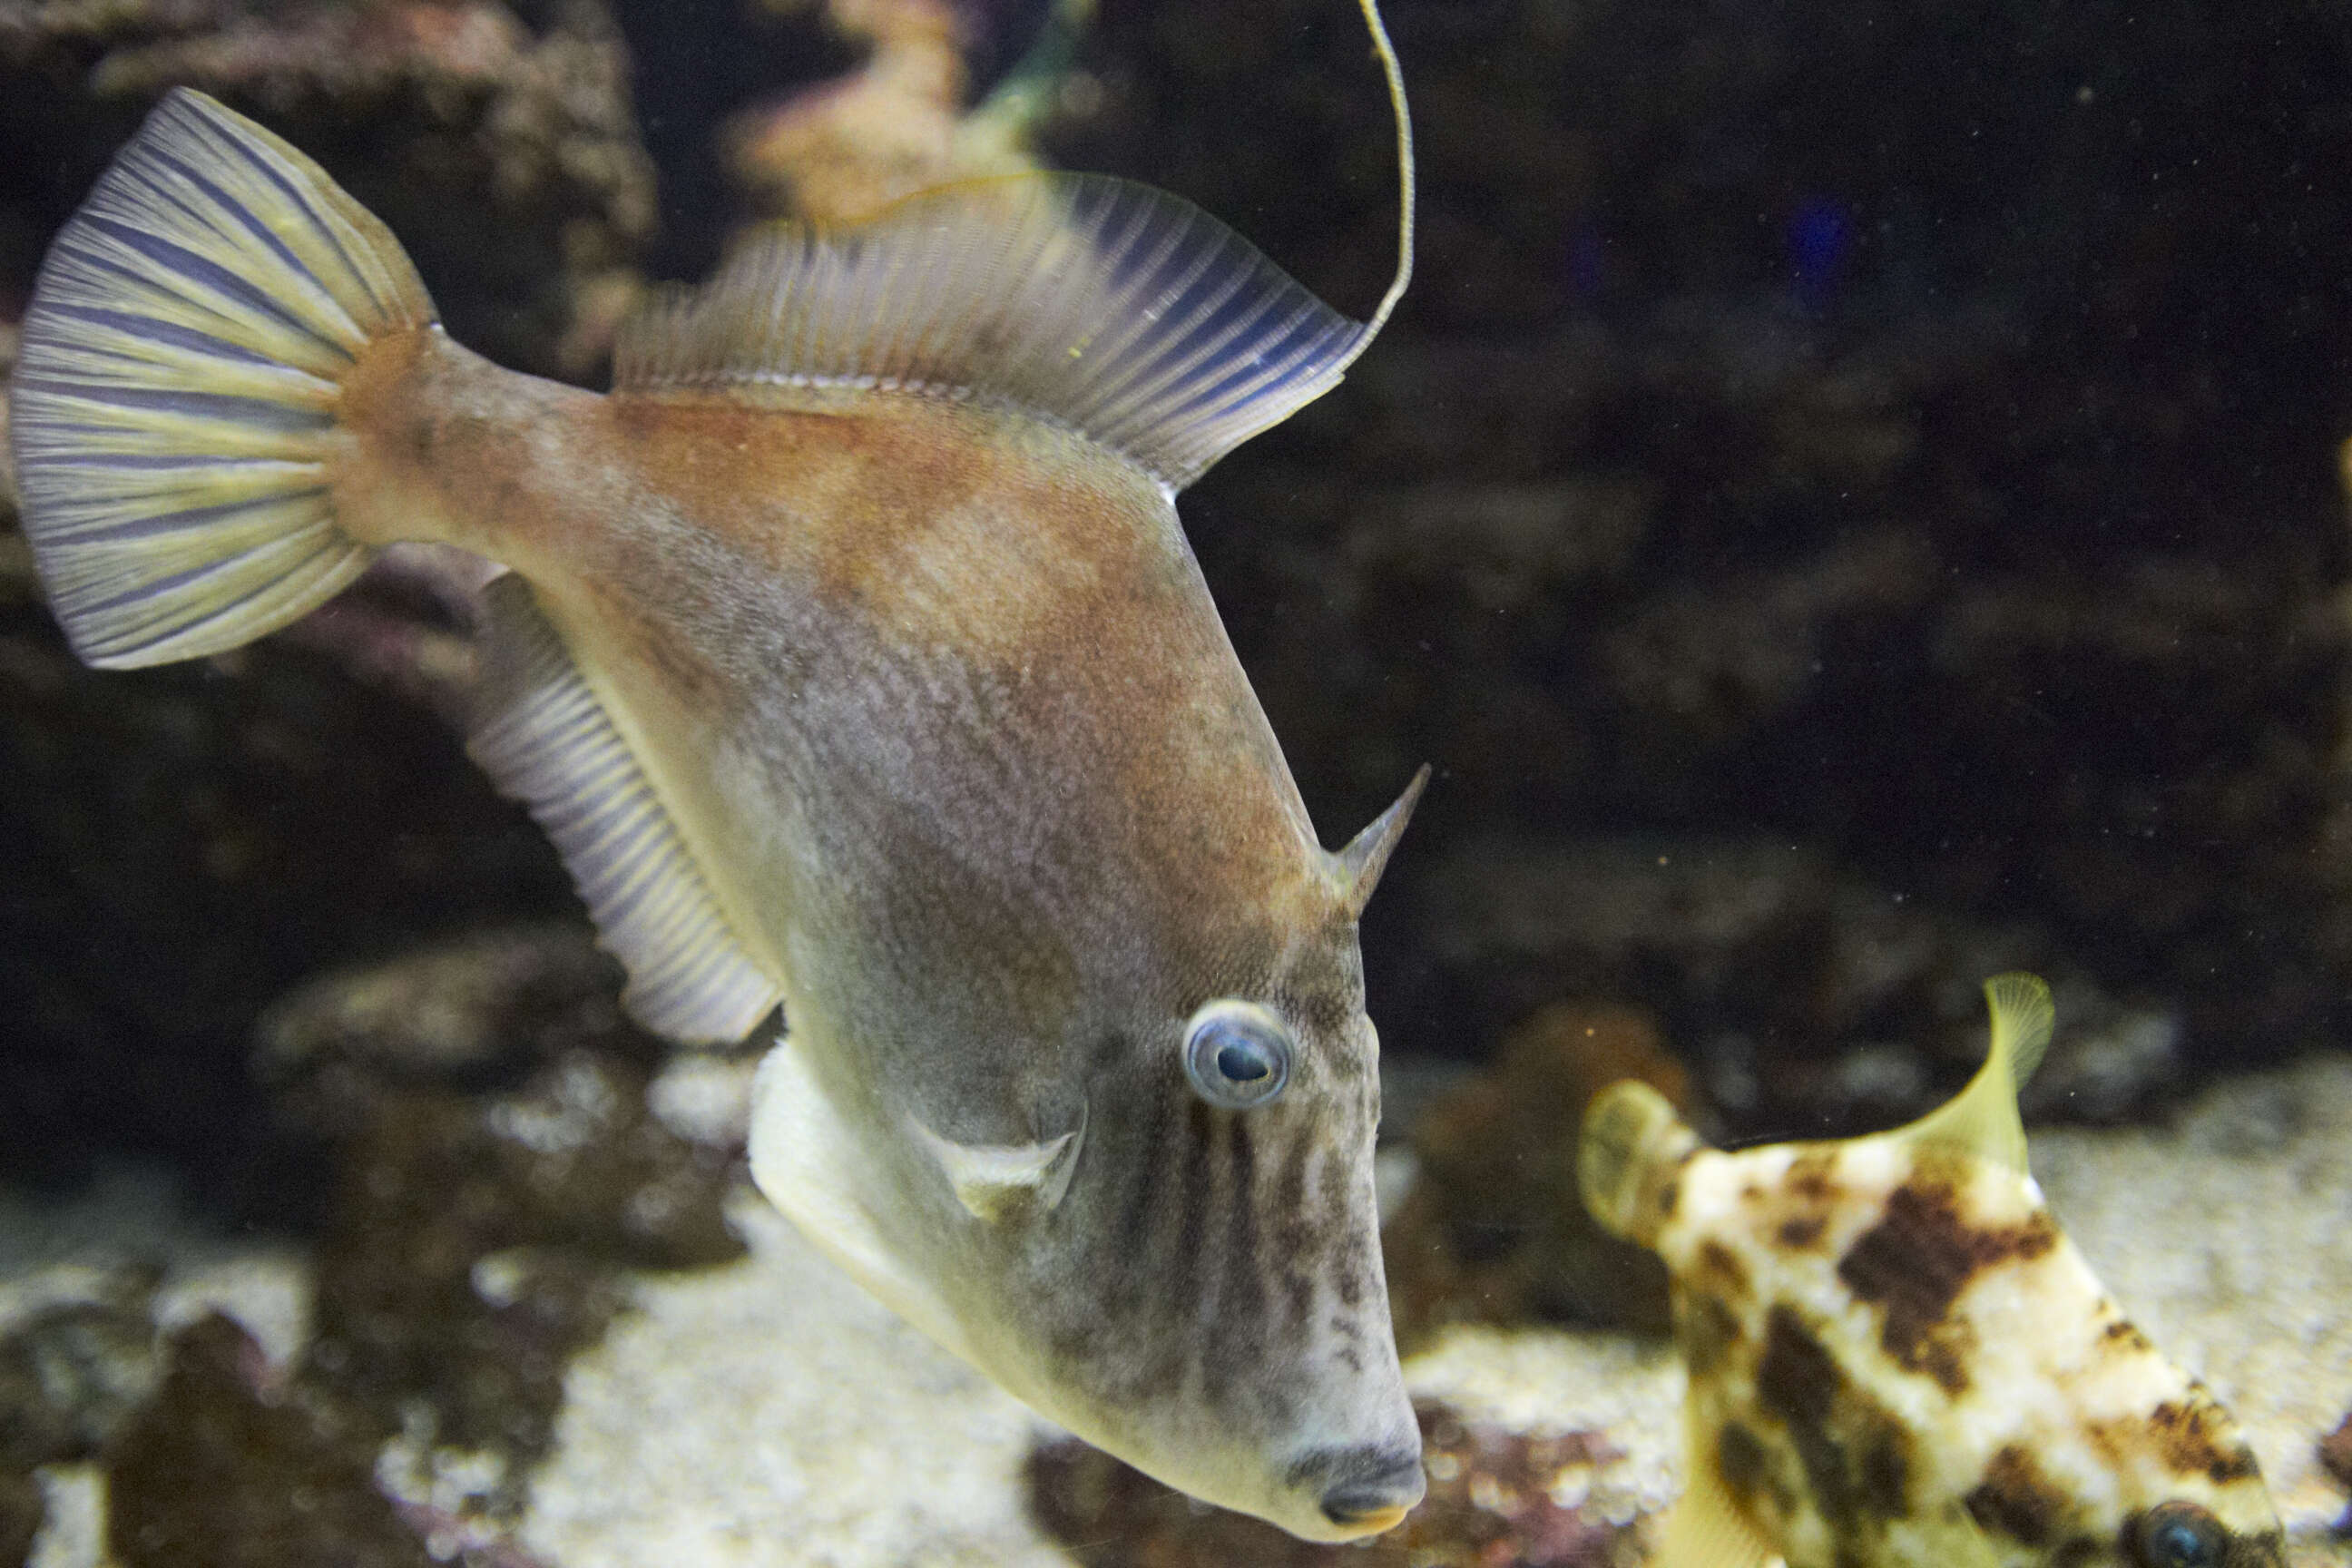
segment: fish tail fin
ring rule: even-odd
[[[2053,1035],[2055,1013],[2047,984],[2031,973],[2009,973],[1986,982],[1984,988],[1990,1014],[1990,1043],[1986,1062],[1957,1097],[1902,1131],[1902,1136],[1913,1143],[1941,1145],[1996,1163],[2024,1175],[2028,1169],[2027,1144],[2018,1107],[2018,1093],[2042,1062]]]
[[[24,321],[9,426],[27,535],[51,605],[79,656],[94,666],[125,668],[196,658],[240,646],[314,609],[363,571],[372,552],[336,526],[328,476],[343,382],[372,340],[433,322],[436,314],[420,278],[388,230],[293,146],[198,92],[176,89],[153,111],[52,246]]]
[[[1586,1109],[1578,1159],[1578,1183],[1589,1213],[1606,1231],[1644,1246],[1653,1246],[1670,1205],[1666,1187],[1686,1155],[1704,1145],[1664,1096],[1645,1082],[1624,1079],[1600,1091]]]

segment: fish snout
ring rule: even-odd
[[[1372,1535],[1394,1527],[1424,1495],[1427,1483],[1418,1444],[1408,1449],[1371,1446],[1321,1454],[1299,1468],[1322,1482],[1318,1503],[1323,1517],[1346,1536]]]

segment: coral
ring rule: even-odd
[[[1496,1062],[1427,1107],[1412,1123],[1412,1144],[1418,1162],[1412,1191],[1383,1229],[1383,1251],[1401,1342],[1409,1350],[1447,1321],[1507,1322],[1549,1318],[1663,1331],[1668,1325],[1665,1274],[1654,1257],[1600,1231],[1587,1215],[1575,1184],[1576,1149],[1583,1108],[1595,1091],[1622,1077],[1643,1077],[1681,1105],[1689,1102],[1685,1073],[1665,1050],[1650,1019],[1634,1011],[1557,1005],[1541,1010],[1507,1035]]]
[[[1019,120],[1008,115],[965,114],[967,20],[950,0],[830,0],[826,12],[836,29],[868,50],[865,62],[844,78],[808,88],[778,106],[744,112],[729,132],[730,161],[738,179],[763,208],[824,225],[847,224],[901,196],[949,181],[1028,172],[1037,165],[1024,149]]]
[[[1040,1447],[1027,1467],[1032,1508],[1056,1539],[1083,1552],[1091,1568],[1320,1568],[1360,1563],[1365,1568],[1627,1568],[1637,1560],[1628,1522],[1593,1516],[1584,1506],[1593,1471],[1617,1456],[1603,1437],[1591,1432],[1535,1436],[1465,1420],[1438,1405],[1419,1404],[1430,1483],[1427,1498],[1399,1528],[1370,1542],[1336,1547],[1302,1542],[1261,1521],[1190,1503],[1184,1497],[1072,1438]]]

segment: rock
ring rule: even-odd
[[[628,1022],[616,1002],[622,972],[577,923],[485,931],[416,950],[393,962],[325,974],[299,985],[268,1009],[256,1027],[255,1070],[275,1095],[282,1124],[313,1137],[336,1137],[358,1131],[372,1095],[385,1086],[433,1086],[458,1089],[511,1086],[539,1065],[569,1049],[615,1052],[647,1065],[659,1060],[664,1049]]]
[[[0,1568],[23,1568],[46,1518],[46,1506],[40,1485],[29,1470],[15,1469],[0,1464]]]
[[[159,1376],[156,1334],[144,1291],[131,1291],[108,1300],[60,1304],[40,1310],[0,1334],[0,1468],[28,1472],[39,1465],[89,1458],[103,1449],[131,1413],[152,1394]]]
[[[1401,1342],[1410,1349],[1447,1321],[1515,1322],[1546,1319],[1664,1331],[1668,1326],[1665,1270],[1650,1253],[1601,1232],[1584,1210],[1574,1174],[1583,1107],[1596,1091],[1621,1078],[1639,1076],[1686,1108],[1691,1101],[1685,1073],[1665,1051],[1649,1018],[1634,1011],[1557,1006],[1542,1009],[1507,1037],[1497,1062],[1422,1110],[1411,1131],[1417,1164],[1412,1190],[1383,1229],[1382,1248]]]
[[[603,0],[560,0],[512,8],[491,0],[391,0],[258,5],[241,0],[140,0],[99,8],[5,0],[0,17],[0,135],[38,175],[37,211],[52,225],[60,220],[145,110],[173,85],[195,86],[266,121],[319,161],[392,227],[416,263],[454,334],[502,362],[578,378],[596,372],[638,287],[634,264],[656,221],[652,177],[629,101],[626,55]],[[46,237],[33,226],[21,248],[0,247],[0,289],[22,290]]]
[[[570,1359],[599,1338],[625,1304],[619,1269],[701,1268],[741,1255],[720,1204],[736,1177],[737,1150],[683,1139],[651,1112],[647,1091],[665,1050],[619,1013],[614,969],[576,926],[488,934],[311,984],[272,1010],[260,1047],[269,1079],[281,1087],[280,1120],[331,1145],[338,1173],[318,1250],[316,1331],[300,1374],[384,1436],[404,1431],[428,1467],[447,1452],[487,1455],[498,1472],[480,1505],[493,1518],[520,1507],[523,1471],[546,1450]]]
[[[1186,1498],[1073,1438],[1045,1446],[1032,1456],[1027,1477],[1034,1510],[1055,1536],[1097,1568],[1222,1568],[1241,1563],[1258,1568],[1616,1568],[1634,1563],[1630,1513],[1613,1521],[1590,1507],[1599,1478],[1624,1458],[1596,1434],[1580,1432],[1533,1436],[1464,1419],[1440,1404],[1418,1405],[1430,1481],[1428,1496],[1400,1528],[1367,1542],[1338,1546],[1306,1543],[1261,1521],[1191,1504]]]
[[[1884,1128],[1924,1112],[1956,1090],[1981,1062],[1986,1045],[1982,981],[2010,968],[2043,972],[2055,987],[2059,1026],[2049,1058],[2023,1096],[2028,1117],[2114,1121],[2148,1110],[2178,1081],[2185,1041],[2177,1014],[2107,995],[2041,930],[1964,921],[1875,886],[1803,847],[1760,839],[1513,837],[1468,841],[1424,872],[1423,917],[1437,965],[1468,1004],[1463,1016],[1472,1038],[1496,1028],[1495,1019],[1568,999],[1624,999],[1654,1010],[1734,1135],[1832,1135]]]
[[[120,1435],[110,1461],[108,1548],[124,1568],[428,1568],[435,1560],[373,1483],[377,1436],[291,1390],[273,1386],[256,1342],[225,1317],[205,1318],[173,1337],[162,1394]]]

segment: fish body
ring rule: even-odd
[[[485,591],[485,672],[468,750],[555,839],[646,1025],[684,1041],[740,1038],[782,1001],[790,1029],[759,1070],[750,1153],[761,1188],[870,1290],[1045,1414],[1172,1484],[1320,1540],[1384,1530],[1421,1496],[1420,1445],[1390,1331],[1372,1194],[1377,1037],[1365,1013],[1355,925],[1415,792],[1338,854],[1320,845],[1177,522],[1175,491],[1225,450],[1329,386],[1366,338],[1210,219],[1160,192],[1083,177],[994,182],[917,198],[849,237],[779,230],[630,330],[607,395],[505,372],[448,339],[396,240],[294,148],[198,94],[167,99],[54,247],[26,319],[11,429],[37,562],[68,635],[92,663],[140,665],[229,648],[307,613],[400,541],[461,547],[505,569]]]
[[[2007,975],[1988,985],[1994,1018],[1991,1058],[1959,1098],[1908,1128],[1848,1141],[1777,1144],[1728,1152],[1707,1148],[1653,1089],[1625,1082],[1602,1092],[1588,1111],[1579,1173],[1596,1219],[1659,1253],[1672,1274],[1675,1335],[1687,1369],[1685,1494],[1667,1521],[1659,1562],[1666,1568],[1749,1568],[1779,1557],[1795,1568],[2279,1568],[2284,1538],[2251,1448],[2228,1412],[2132,1324],[2056,1224],[2028,1171],[2014,1092],[2042,1057],[2052,1022],[2047,991],[2032,976]]]

